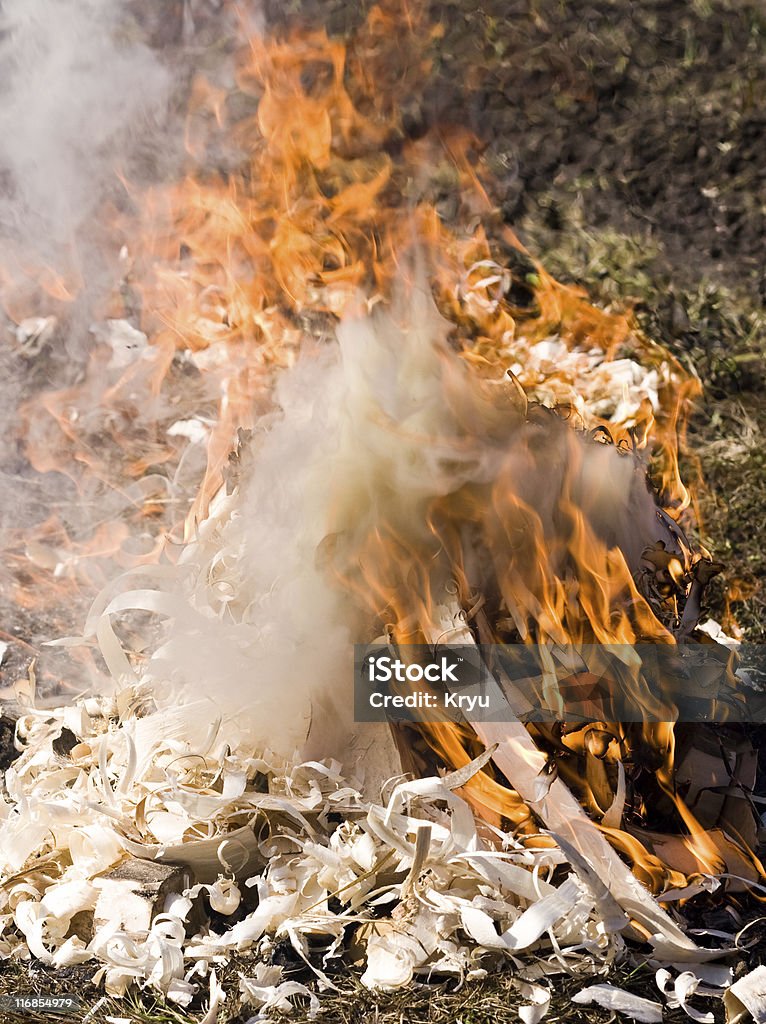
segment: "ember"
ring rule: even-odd
[[[743,708],[760,691],[740,670],[735,642],[702,618],[705,589],[721,568],[694,538],[693,498],[680,478],[678,441],[699,381],[624,315],[592,306],[583,291],[555,282],[496,213],[480,142],[453,124],[411,124],[406,99],[426,88],[438,28],[404,3],[375,6],[347,43],[309,29],[267,36],[220,13],[237,46],[190,86],[183,176],[148,187],[121,169],[121,195],[100,197],[101,244],[108,250],[108,288],[97,292],[73,255],[54,270],[39,255],[0,267],[0,291],[9,344],[30,369],[78,330],[88,337],[85,359],[56,389],[35,378],[18,403],[18,433],[27,467],[66,478],[59,507],[3,536],[9,604],[33,619],[32,647],[55,626],[40,675],[33,662],[4,686],[16,745],[5,771],[0,850],[0,954],[61,968],[87,963],[112,997],[142,985],[185,1007],[207,992],[203,1022],[213,1024],[227,999],[219,969],[247,950],[238,998],[260,1015],[305,1006],[316,1015],[341,957],[376,991],[442,976],[472,981],[511,963],[527,1023],[546,1015],[555,974],[592,979],[574,1001],[618,1010],[637,1020],[661,1020],[663,1004],[708,1021],[689,1000],[724,995],[728,1012],[762,1014],[763,982],[757,972],[731,986],[736,930],[715,930],[715,949],[688,928],[681,908],[696,895],[764,892],[755,801],[757,755]],[[447,719],[370,724],[354,719],[354,643],[388,648],[398,693],[376,707],[424,709],[414,683],[442,685]],[[503,721],[480,717],[489,704],[455,691],[452,671],[430,676],[409,645],[476,647]],[[666,671],[658,692],[642,647],[702,650],[698,719],[688,721]],[[599,981],[632,956],[657,969],[657,1002]],[[538,658],[531,682],[492,654],[506,646]],[[273,957],[282,940],[305,969],[299,983]],[[641,714],[616,715],[606,677]]]

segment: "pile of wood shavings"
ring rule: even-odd
[[[214,972],[234,952],[253,949],[253,973],[240,979],[243,1003],[288,1010],[293,995],[307,996],[316,1009],[316,996],[303,985],[282,979],[282,970],[268,962],[273,940],[287,939],[315,976],[319,991],[334,987],[325,970],[335,957],[364,961],[363,983],[372,988],[392,989],[433,974],[481,978],[500,959],[513,958],[534,1019],[547,1007],[546,976],[564,971],[588,975],[603,972],[623,951],[623,940],[601,908],[601,897],[585,879],[567,868],[565,856],[548,842],[526,847],[496,829],[492,846],[481,840],[469,807],[453,790],[466,782],[466,772],[414,781],[393,781],[386,803],[370,803],[340,777],[336,763],[279,764],[232,744],[232,729],[212,723],[206,701],[163,707],[135,687],[110,698],[89,699],[55,710],[26,709],[16,728],[22,754],[6,773],[2,806],[0,952],[5,958],[36,958],[55,967],[91,962],[110,995],[123,995],[134,982],[157,989],[176,1003],[187,1006],[202,985],[210,986],[210,1004],[204,1021],[212,1022],[223,995]],[[123,900],[111,874],[120,862],[136,855],[184,865],[187,885],[167,893],[144,929],[136,930],[135,898],[126,882]]]
[[[624,917],[615,917],[594,878],[543,836],[538,846],[491,828],[479,835],[472,813],[456,792],[466,781],[465,770],[444,777],[391,782],[380,803],[370,801],[334,762],[289,763],[265,751],[256,756],[234,719],[216,720],[211,702],[165,699],[139,682],[110,697],[90,698],[53,710],[25,707],[16,727],[21,755],[5,774],[0,852],[0,957],[34,958],[56,967],[90,962],[109,995],[122,996],[135,984],[158,990],[177,1005],[188,1006],[201,991],[210,993],[203,1022],[212,1024],[226,995],[216,976],[232,954],[252,950],[252,968],[240,977],[240,1000],[260,1013],[289,1012],[297,996],[314,1014],[320,1007],[315,991],[332,990],[332,964],[340,959],[360,965],[365,986],[386,990],[435,977],[478,978],[510,961],[524,1005],[519,1012],[525,1024],[543,1019],[551,997],[546,979],[559,973],[602,978],[624,954]],[[647,398],[656,407],[657,373],[627,359],[607,361],[600,352],[564,351],[554,339],[523,347],[524,385],[546,387],[555,402],[566,398],[567,377],[587,382],[583,413],[629,420]],[[237,493],[222,498],[183,559],[198,605],[217,612],[216,568],[225,562],[222,538],[238,500]],[[732,982],[729,967],[692,963],[674,977],[661,966],[657,984],[667,1005],[681,1006],[696,1020],[713,1020],[687,1003],[695,994],[718,995]],[[156,612],[160,592],[143,590],[104,600],[84,632],[98,642],[112,675],[125,678],[131,668],[108,619],[112,612],[133,608]],[[662,1020],[663,1004],[596,983],[578,995],[641,1020]],[[157,889],[150,905],[143,905],[134,885],[115,870],[137,861],[168,866],[169,887]],[[312,988],[288,978],[270,958],[276,941],[288,941],[316,980]],[[225,576],[238,594],[232,565]]]

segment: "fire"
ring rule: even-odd
[[[327,560],[336,583],[356,595],[379,629],[388,628],[395,643],[414,642],[432,636],[448,593],[482,641],[546,644],[674,644],[692,590],[710,561],[705,552],[694,551],[677,525],[691,499],[678,474],[678,435],[698,385],[667,352],[641,335],[627,316],[594,308],[580,290],[556,283],[498,218],[488,195],[479,142],[451,125],[409,127],[401,101],[424,85],[431,70],[426,41],[436,28],[394,5],[376,7],[348,46],[317,31],[274,40],[249,39],[240,57],[237,87],[247,113],[234,115],[223,92],[200,79],[193,88],[187,138],[190,172],[178,185],[141,195],[126,181],[134,210],[112,216],[115,247],[122,250],[121,277],[106,305],[110,321],[129,320],[147,352],[121,365],[112,341],[95,340],[89,362],[71,387],[34,397],[21,406],[21,433],[28,460],[39,471],[68,473],[85,501],[110,495],[117,510],[108,524],[91,523],[87,539],[53,517],[26,536],[26,548],[51,536],[66,554],[51,569],[34,558],[35,583],[23,586],[21,537],[10,554],[20,604],[34,591],[54,605],[103,580],[103,559],[122,568],[175,556],[175,542],[193,537],[220,485],[237,432],[253,427],[272,402],[275,377],[293,364],[305,335],[322,336],[360,309],[391,308],[394,294],[426,284],[439,339],[428,370],[439,386],[443,418],[388,425],[394,447],[406,454],[434,447],[464,472],[445,470],[443,492],[413,500],[378,489],[349,508],[335,507]],[[626,401],[602,416],[593,415],[580,395],[579,359],[608,369],[628,352],[655,376],[655,400]],[[630,730],[602,722],[607,741],[597,754],[585,739],[575,753],[589,765],[584,782],[573,773],[571,783],[597,818],[606,812],[618,763],[633,756],[638,741]],[[700,870],[717,871],[722,858],[673,789],[673,728],[657,726],[644,739],[660,753],[659,784],[672,799]],[[478,814],[531,835],[537,832],[531,810],[488,768],[465,788]],[[679,877],[619,827],[603,830],[653,888],[679,884]],[[168,427],[205,409],[205,463],[182,482],[186,445],[169,440]],[[471,731],[446,725],[424,727],[436,758],[457,769],[471,760]],[[36,283],[57,304],[72,304],[81,284],[38,269]],[[48,309],[41,300],[19,309],[17,280],[1,279],[4,310],[17,322]],[[557,356],[532,362],[529,353],[555,335],[563,347]],[[208,155],[222,141],[233,171],[210,172]],[[650,458],[660,506],[644,485]]]

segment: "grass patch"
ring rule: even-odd
[[[633,308],[639,325],[650,337],[666,346],[702,383],[703,392],[691,417],[682,472],[697,492],[699,517],[696,529],[700,539],[725,566],[724,573],[708,589],[708,611],[721,622],[733,615],[749,642],[766,642],[766,557],[760,537],[760,525],[766,518],[766,454],[762,440],[766,431],[766,408],[762,399],[766,353],[766,314],[747,287],[733,288],[704,277],[700,279],[671,263],[661,243],[650,234],[622,233],[614,229],[589,230],[583,222],[582,210],[575,200],[553,229],[546,221],[545,209],[554,201],[552,195],[542,201],[539,214],[524,221],[524,235],[534,251],[544,253],[545,266],[560,279],[583,285],[598,304]]]
[[[454,980],[412,985],[392,993],[373,993],[360,984],[358,969],[344,967],[333,979],[338,991],[322,993],[319,1015],[312,1020],[325,1024],[507,1024],[519,1024],[519,1007],[525,1003],[513,985],[513,967],[506,962],[484,979],[457,986]],[[132,990],[121,1000],[105,997],[90,984],[93,964],[59,971],[20,962],[8,962],[0,975],[0,994],[78,994],[83,1008],[78,1016],[56,1016],[29,1011],[22,1014],[6,1013],[2,1024],[49,1024],[53,1021],[85,1021],[100,1024],[109,1016],[126,1018],[138,1024],[197,1024],[204,1012],[201,1005],[192,1012],[182,1011],[148,991]],[[545,1021],[550,1024],[605,1024],[614,1019],[610,1011],[571,1003],[572,996],[583,987],[606,981],[661,1003],[649,966],[626,963],[613,969],[607,978],[558,976],[552,979],[553,999]],[[241,1007],[238,995],[238,973],[247,971],[248,957],[238,957],[223,969],[222,981],[229,996],[219,1015],[217,1024],[242,1024],[258,1014],[256,1007]],[[288,1020],[294,1024],[309,1024],[307,1009],[298,1002],[294,1013],[287,1017],[272,1011],[269,1020]],[[675,1024],[688,1019],[682,1011],[666,1011],[665,1021]],[[705,1009],[712,1008],[717,1019],[724,1020],[717,1003],[707,1000],[698,1003]],[[295,980],[309,982],[304,971],[295,974]]]

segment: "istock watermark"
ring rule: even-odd
[[[766,722],[766,645],[742,645],[734,650],[712,642],[656,645],[441,645],[435,648],[424,645],[356,645],[355,650],[355,717],[357,721],[469,721],[590,722]]]
[[[477,647],[449,645],[433,649],[425,645],[408,645],[401,647],[356,645],[355,650],[355,717],[357,721],[384,721],[388,720],[441,721],[458,720],[465,714],[476,720],[491,720],[502,711],[492,679]]]

